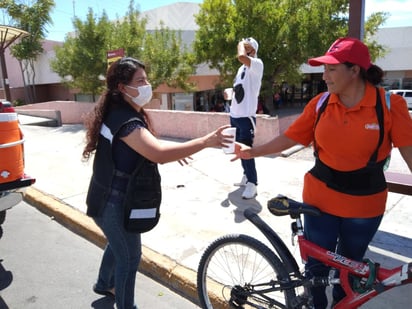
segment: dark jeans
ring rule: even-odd
[[[230,123],[232,127],[236,127],[236,141],[244,144],[251,147],[253,146],[254,137],[255,135],[255,130],[252,121],[253,121],[256,127],[256,117],[247,118],[249,117],[236,118],[230,117]],[[257,173],[254,159],[247,160],[241,159],[241,166],[242,164],[244,174],[249,182],[253,183],[257,186]]]
[[[137,271],[141,256],[141,234],[130,233],[125,230],[123,226],[123,209],[120,205],[109,202],[104,209],[101,217],[94,218],[95,223],[100,227],[107,238],[108,242],[104,251],[99,271],[98,281],[97,279],[96,287],[101,290],[107,290],[115,287],[115,295],[116,305],[118,309],[128,309],[137,308],[134,301],[135,281]]]
[[[374,236],[379,226],[383,216],[368,218],[343,218],[323,213],[320,217],[304,215],[305,237],[309,240],[328,250],[357,261],[362,261],[362,260],[370,242]],[[313,258],[309,258],[305,267],[308,276],[328,276],[330,268],[321,263]],[[324,287],[312,288],[312,292],[314,303],[316,309],[323,309],[327,307],[327,299]],[[334,300],[338,301],[346,295],[340,285],[335,285],[333,289],[333,296]]]

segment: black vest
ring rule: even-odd
[[[123,104],[112,109],[104,120],[99,137],[93,164],[93,174],[90,182],[86,200],[87,208],[87,215],[94,217],[99,216],[103,208],[112,194],[122,194],[122,192],[117,192],[112,188],[112,184],[115,177],[130,177],[130,176],[115,169],[113,158],[112,142],[118,133],[122,126],[129,122],[138,120],[146,126],[143,117],[132,108],[126,104]],[[135,154],[140,158],[139,162],[145,160],[142,156],[137,153]],[[139,163],[136,167],[137,168],[141,167]]]

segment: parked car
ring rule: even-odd
[[[408,109],[412,109],[412,90],[410,89],[393,89],[389,91],[391,92],[391,93],[400,95],[401,96],[405,99],[407,103]]]
[[[15,110],[11,102],[4,100],[0,100],[0,113],[10,113],[15,112]]]
[[[10,101],[0,100],[0,186],[0,239],[3,233],[1,226],[4,222],[6,217],[6,211],[21,202],[24,196],[26,188],[34,183],[35,179],[29,176],[24,173],[24,138],[18,121],[18,117]]]

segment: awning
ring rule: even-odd
[[[1,25],[0,26],[0,50],[3,51],[11,44],[16,40],[23,37],[30,35],[27,31],[9,26]]]

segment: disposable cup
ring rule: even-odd
[[[233,88],[227,88],[225,89],[224,90],[224,99],[227,100],[232,100],[233,96]]]
[[[234,137],[230,138],[225,138],[228,140],[230,139],[232,141],[229,143],[224,145],[229,146],[227,147],[222,147],[223,151],[227,154],[231,154],[234,153],[235,149],[235,143],[236,129],[235,127],[231,127],[223,130],[222,133],[224,135],[230,135]]]

